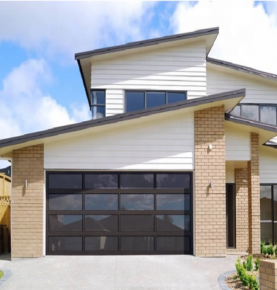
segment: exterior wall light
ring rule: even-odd
[[[212,179],[209,184],[209,187],[212,188],[213,186],[213,184]]]
[[[25,188],[28,188],[28,180],[26,178],[25,183]]]
[[[213,148],[212,144],[209,144],[208,147],[208,148],[210,152]]]

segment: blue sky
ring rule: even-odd
[[[85,120],[90,118],[86,97],[77,64],[74,58],[74,53],[129,42],[216,26],[220,26],[220,33],[212,50],[210,56],[246,65],[277,74],[277,2],[255,2],[247,0],[243,1],[230,1],[214,0],[216,1],[186,2],[137,2],[133,1],[123,2],[114,1],[110,2],[0,2],[0,139]],[[7,165],[0,160],[0,167]]]

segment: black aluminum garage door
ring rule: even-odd
[[[192,254],[192,173],[175,172],[61,172],[47,172],[47,194],[46,217],[46,254],[66,255],[127,254]]]

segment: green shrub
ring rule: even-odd
[[[254,290],[259,290],[258,282],[256,276],[252,275],[248,275],[248,283],[249,289]]]
[[[242,264],[241,263],[240,259],[238,257],[236,264],[235,265],[237,272],[237,273],[239,276],[240,277],[242,272],[244,269]]]
[[[251,271],[253,268],[253,257],[254,256],[250,255],[247,257],[246,264],[246,269],[247,271]]]
[[[247,264],[244,260],[242,264],[244,269],[246,270],[247,268]]]
[[[263,254],[267,255],[265,254],[267,254],[267,249],[268,248],[264,247],[262,253]]]
[[[260,246],[261,248],[261,253],[263,253],[263,249],[265,248],[265,242],[261,242]]]
[[[242,283],[244,286],[248,286],[249,275],[247,274],[245,269],[243,267],[242,273],[241,271],[240,279]]]
[[[269,255],[273,255],[274,251],[273,245],[271,243],[267,248],[267,254]]]
[[[254,261],[255,267],[256,272],[259,268],[260,264],[260,258],[256,258]]]

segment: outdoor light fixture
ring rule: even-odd
[[[25,188],[28,188],[28,180],[26,178],[25,183]]]
[[[209,144],[208,147],[208,148],[210,152],[213,148],[212,144]]]
[[[213,184],[212,179],[209,184],[209,187],[212,188],[213,186]]]

